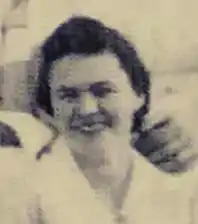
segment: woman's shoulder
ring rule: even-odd
[[[1,149],[10,148],[26,148],[35,150],[47,143],[51,137],[52,134],[50,129],[45,126],[42,122],[35,118],[31,115],[26,113],[17,112],[5,111],[0,111],[0,147]]]

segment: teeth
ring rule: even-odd
[[[96,124],[98,125],[94,125],[90,127],[88,126],[84,126],[83,125],[82,130],[87,131],[96,131],[101,129],[101,127],[104,127],[100,124]]]
[[[86,131],[88,131],[92,129],[93,129],[93,128],[86,126],[85,125],[82,129]]]

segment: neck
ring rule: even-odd
[[[111,207],[117,210],[122,207],[122,203],[128,190],[129,183],[131,182],[132,164],[132,158],[131,154],[132,149],[128,140],[119,138],[119,140],[115,139],[110,141],[110,145],[105,142],[98,144],[98,142],[86,144],[82,147],[82,151],[76,150],[71,148],[73,156],[78,166],[81,170],[91,186],[98,193],[110,203]]]

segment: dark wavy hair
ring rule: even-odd
[[[86,16],[75,16],[66,21],[58,26],[55,30],[43,43],[40,49],[42,57],[39,67],[37,85],[35,95],[35,100],[37,105],[50,115],[53,116],[53,109],[50,97],[50,88],[49,79],[51,67],[54,61],[71,54],[82,55],[87,56],[99,54],[108,51],[114,54],[118,60],[122,69],[123,69],[128,76],[131,86],[137,95],[144,97],[144,104],[136,112],[133,116],[133,126],[131,130],[133,132],[141,132],[145,115],[149,112],[150,98],[150,82],[149,73],[140,59],[133,45],[123,37],[121,33],[114,29],[105,26],[104,24],[97,20]]]

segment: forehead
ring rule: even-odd
[[[99,55],[85,56],[79,56],[73,55],[67,56],[59,60],[55,61],[52,67],[52,79],[57,85],[64,84],[68,86],[76,86],[84,84],[92,83],[100,81],[106,81],[110,80],[111,82],[115,83],[123,84],[128,82],[127,76],[122,68],[121,68],[118,60],[113,54],[105,52],[105,53]]]

